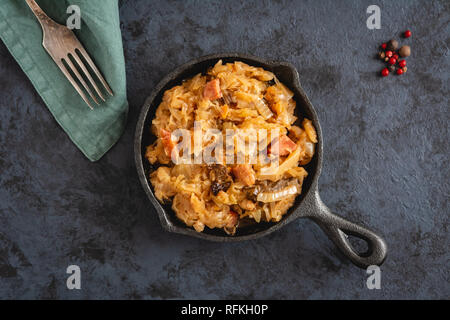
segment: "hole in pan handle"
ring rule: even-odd
[[[348,258],[356,265],[362,268],[366,268],[371,265],[381,265],[385,260],[387,253],[387,245],[383,239],[372,231],[362,226],[347,220],[331,212],[329,208],[322,202],[317,192],[314,200],[316,200],[314,214],[309,215],[309,218],[316,222],[327,235],[347,258]],[[349,240],[347,234],[364,240],[367,244],[367,252],[359,253],[354,249]]]

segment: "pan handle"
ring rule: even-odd
[[[314,209],[308,217],[318,224],[321,228],[347,258],[348,258],[356,265],[362,268],[366,268],[371,265],[381,265],[385,260],[387,253],[387,247],[385,241],[378,235],[366,228],[355,223],[349,221],[331,212],[329,208],[323,203],[317,191],[313,197],[315,204]],[[352,246],[348,239],[347,235],[351,235],[366,241],[368,248],[366,252],[358,253]]]

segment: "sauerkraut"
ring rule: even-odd
[[[238,61],[225,64],[220,61],[204,74],[199,74],[166,91],[153,119],[151,129],[157,138],[153,144],[147,147],[146,156],[149,162],[158,168],[149,174],[156,198],[161,202],[170,201],[177,218],[200,233],[206,228],[222,228],[231,236],[244,218],[258,222],[279,222],[293,204],[296,196],[301,193],[302,184],[308,172],[302,167],[313,158],[317,135],[310,119],[298,119],[294,114],[296,104],[293,93],[270,72]],[[224,157],[214,163],[173,163],[173,157],[178,142],[172,135],[179,128],[193,133],[196,125],[204,137],[208,129],[216,129],[225,137],[231,128],[237,133],[229,137],[234,143],[240,137],[245,143],[246,148],[238,143],[231,149],[223,148]],[[194,157],[203,152],[217,139],[216,135],[200,141],[199,149],[192,148],[184,152],[184,156]],[[258,145],[258,152],[265,150],[266,159],[277,160],[277,165],[258,159],[252,162],[248,145]],[[195,145],[194,139],[182,138],[184,144]],[[239,163],[229,163],[223,159],[245,159]],[[255,130],[267,129],[269,134],[263,135]],[[215,156],[222,152],[215,150]],[[239,132],[252,132],[243,135]],[[272,134],[276,129],[279,134]]]

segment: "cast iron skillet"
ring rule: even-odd
[[[268,235],[300,217],[308,218],[317,223],[341,251],[347,257],[356,265],[363,268],[373,265],[381,265],[385,259],[387,252],[386,244],[382,238],[370,230],[336,215],[321,201],[318,191],[318,179],[321,171],[323,152],[323,142],[320,124],[315,111],[311,103],[300,85],[299,76],[294,66],[285,62],[266,61],[260,58],[244,54],[232,53],[212,55],[193,60],[179,67],[164,78],[156,87],[146,101],[141,111],[135,134],[135,159],[139,178],[150,200],[158,213],[162,226],[168,231],[214,241],[227,242],[249,240]],[[261,223],[239,228],[234,236],[229,236],[221,230],[205,228],[204,232],[199,233],[178,220],[171,208],[170,204],[161,204],[154,196],[148,174],[153,170],[144,156],[147,146],[153,142],[155,138],[150,131],[151,123],[157,107],[161,102],[163,93],[168,89],[199,73],[204,73],[207,69],[215,64],[220,58],[225,63],[238,60],[251,65],[261,67],[274,73],[280,81],[289,87],[295,94],[297,105],[296,112],[301,118],[306,117],[312,120],[318,135],[318,142],[315,155],[311,162],[305,167],[309,175],[304,181],[302,194],[297,197],[294,205],[279,223]],[[350,243],[347,234],[367,241],[367,251],[362,253],[355,250]]]

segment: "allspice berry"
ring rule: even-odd
[[[384,51],[381,51],[378,53],[378,57],[383,60],[385,59],[385,52]]]
[[[400,48],[399,53],[401,57],[406,57],[410,56],[410,51],[411,51],[409,46],[407,45],[405,45]]]
[[[391,39],[387,44],[387,49],[393,51],[397,50],[398,46],[398,41],[394,39]]]

